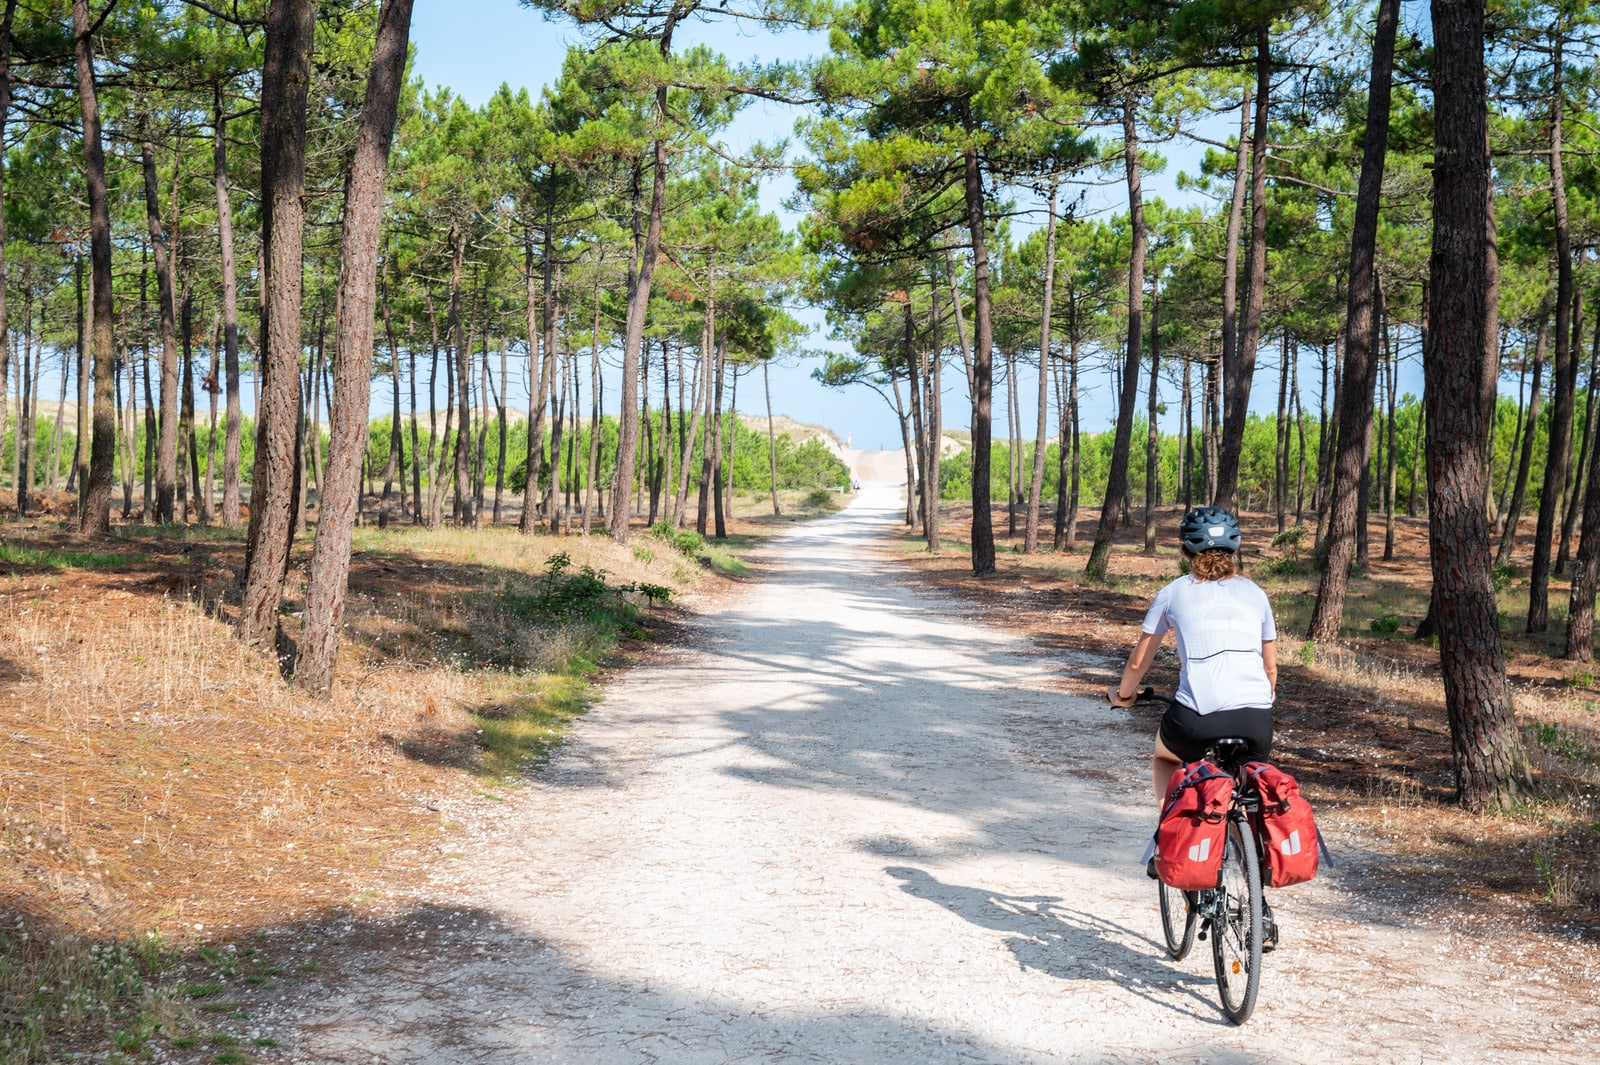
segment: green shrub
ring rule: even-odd
[[[1497,593],[1505,591],[1510,587],[1515,574],[1514,569],[1510,564],[1495,566],[1492,571],[1492,582],[1493,590]]]
[[[701,551],[704,545],[704,538],[692,529],[676,529],[667,521],[659,521],[651,527],[650,532],[657,538],[673,546],[685,556],[694,557]]]
[[[1394,633],[1398,631],[1400,624],[1399,617],[1391,613],[1386,613],[1380,617],[1373,619],[1368,626],[1372,632],[1385,635]]]
[[[818,489],[809,493],[805,498],[803,505],[808,508],[819,509],[828,507],[832,501],[832,493],[824,489]]]

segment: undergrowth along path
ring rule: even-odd
[[[1148,741],[1131,739],[1121,711],[1055,689],[1062,672],[1107,664],[1049,656],[945,601],[900,584],[875,545],[903,511],[895,488],[869,484],[845,513],[794,529],[765,558],[770,576],[698,626],[696,638],[621,678],[532,785],[467,830],[432,906],[417,911],[403,933],[351,945],[339,973],[292,1008],[295,1029],[279,1034],[287,1060],[329,1062],[985,1062],[1116,1061],[1297,1062],[1334,1056],[1376,1062],[1589,1061],[1600,1034],[1600,1005],[1570,988],[1595,976],[1591,949],[1493,927],[1465,927],[1367,891],[1358,854],[1317,883],[1274,895],[1284,943],[1266,962],[1261,1005],[1244,1030],[1221,1018],[1207,954],[1172,963],[1161,949],[1154,889],[1136,863],[1154,817],[1146,790]]]

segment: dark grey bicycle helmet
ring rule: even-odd
[[[1237,519],[1230,513],[1218,507],[1208,506],[1193,509],[1185,515],[1180,525],[1180,538],[1183,545],[1194,555],[1215,548],[1237,553],[1241,542],[1241,531]]]

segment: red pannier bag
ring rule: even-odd
[[[1244,768],[1246,778],[1260,795],[1260,813],[1252,818],[1265,859],[1262,877],[1264,886],[1285,887],[1314,879],[1318,869],[1320,842],[1311,807],[1293,777],[1272,765],[1264,762],[1250,762]]]
[[[1156,832],[1154,861],[1158,878],[1168,886],[1182,890],[1203,890],[1215,887],[1223,854],[1227,812],[1232,802],[1233,778],[1208,761],[1200,760],[1181,767],[1171,777],[1167,799]]]

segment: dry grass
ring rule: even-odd
[[[242,553],[238,536],[125,528],[85,552],[58,523],[0,527],[0,1010],[0,1061],[54,1060],[47,1035],[140,1041],[156,1031],[181,1039],[183,997],[163,983],[161,957],[124,946],[160,942],[189,957],[202,944],[236,941],[259,929],[317,922],[339,912],[391,913],[405,906],[448,829],[439,799],[494,787],[538,761],[589,702],[591,679],[616,650],[671,631],[671,612],[616,588],[634,585],[680,597],[708,580],[706,565],[643,532],[624,548],[602,537],[524,537],[509,529],[365,529],[358,532],[339,669],[332,698],[313,700],[284,682],[277,660],[244,650],[233,636],[234,578]],[[568,575],[589,571],[606,591],[579,612],[549,609],[550,558],[564,555]],[[289,650],[297,633],[306,547],[292,566],[282,620]],[[73,1021],[79,998],[103,1010],[99,1026]]]

